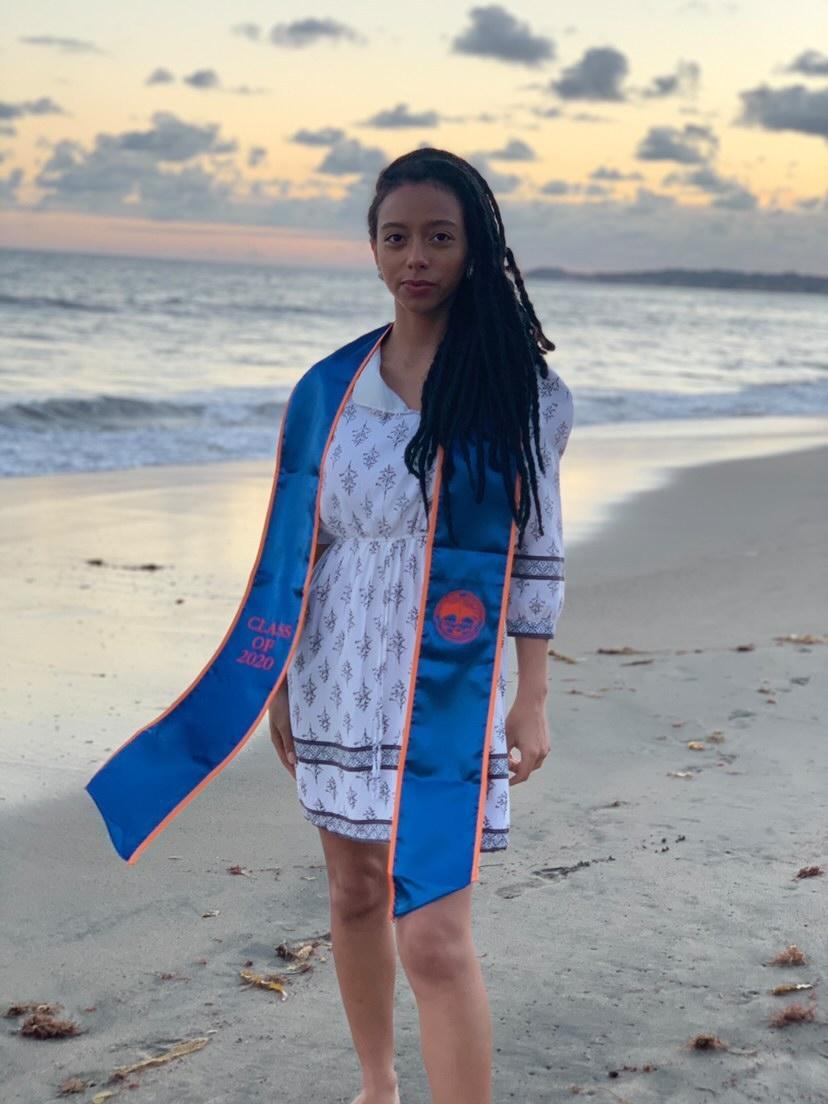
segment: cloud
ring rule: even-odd
[[[822,77],[828,76],[828,55],[813,49],[808,49],[799,54],[787,67],[785,71],[797,73],[802,75]]]
[[[713,206],[736,210],[750,210],[757,206],[756,196],[745,186],[733,178],[725,178],[708,165],[691,171],[679,173],[670,173],[661,181],[665,185],[679,184],[697,189],[714,197],[712,202]]]
[[[523,141],[519,139],[511,139],[506,145],[497,150],[491,150],[487,152],[487,156],[492,159],[498,160],[521,161],[532,161],[537,160],[537,156],[533,148]]]
[[[6,177],[0,177],[0,201],[11,204],[16,204],[18,199],[17,194],[18,189],[23,179],[24,174],[22,168],[14,168]]]
[[[231,33],[238,36],[245,37],[252,41],[258,41],[260,37],[261,31],[260,25],[250,22],[242,22],[231,27]]]
[[[149,160],[161,162],[182,162],[197,156],[206,154],[215,155],[236,152],[237,146],[235,140],[220,140],[218,136],[219,126],[215,124],[196,125],[184,122],[171,113],[160,111],[152,115],[153,126],[143,131],[126,131],[118,135],[97,135],[95,148],[102,153],[116,153],[138,154]]]
[[[22,101],[16,103],[6,102],[0,102],[0,119],[20,118],[26,116],[37,116],[54,114],[61,115],[65,114],[62,108],[49,97],[41,97],[36,100]]]
[[[248,167],[255,168],[266,159],[267,151],[265,147],[261,146],[252,146],[248,152],[247,163]]]
[[[509,194],[519,187],[522,182],[522,178],[514,174],[502,173],[498,170],[491,167],[488,161],[488,155],[484,152],[473,152],[464,155],[464,158],[484,176],[493,193]]]
[[[163,67],[157,67],[149,76],[144,83],[148,85],[167,83],[173,82],[175,78],[171,71]]]
[[[540,192],[547,195],[563,195],[570,194],[579,190],[580,185],[576,183],[571,183],[562,179],[551,179],[540,187]]]
[[[163,219],[178,218],[222,218],[232,200],[233,184],[219,178],[216,172],[197,164],[184,163],[203,157],[213,160],[213,168],[233,174],[233,167],[219,164],[220,155],[235,153],[238,147],[236,141],[220,139],[217,125],[195,125],[184,122],[169,113],[157,112],[153,117],[153,125],[145,131],[126,131],[119,134],[98,134],[91,150],[67,139],[56,143],[34,182],[45,192],[35,210],[63,209],[103,214],[131,214]]]
[[[363,146],[358,139],[341,139],[332,145],[315,172],[337,175],[376,173],[389,162],[389,158],[380,148]]]
[[[303,128],[295,132],[290,138],[290,142],[311,146],[328,146],[339,142],[345,137],[345,133],[342,129],[334,127],[325,127],[315,131]]]
[[[550,179],[539,189],[542,194],[550,196],[573,195],[579,195],[605,197],[612,195],[612,189],[600,184],[592,183],[571,182],[561,179]]]
[[[565,196],[504,198],[500,206],[509,243],[523,272],[537,265],[558,265],[579,271],[640,269],[679,266],[697,268],[728,267],[782,271],[793,268],[803,272],[824,273],[824,242],[828,229],[828,208],[811,212],[758,208],[735,213],[705,204],[684,204],[645,188],[631,202],[625,198],[583,203]],[[526,285],[540,312],[552,309],[548,295],[540,298],[541,289],[549,289],[549,285],[536,285],[529,279]]]
[[[764,86],[738,93],[742,100],[742,113],[735,122],[759,126],[767,130],[778,131],[791,131],[828,138],[828,88],[812,91],[802,84],[776,89]]]
[[[601,166],[589,173],[590,179],[596,180],[617,181],[633,181],[642,179],[642,174],[638,172],[625,173],[619,170]]]
[[[681,61],[677,64],[675,72],[671,74],[654,77],[650,85],[641,91],[643,98],[662,98],[672,95],[680,95],[687,96],[695,94],[698,87],[701,69],[698,63]]]
[[[219,90],[225,93],[244,95],[255,95],[263,93],[266,89],[242,85],[234,87],[223,87],[219,76],[214,69],[199,69],[181,78],[182,82],[197,90]],[[175,76],[171,71],[160,67],[155,69],[145,82],[145,86],[163,83],[171,83],[175,81]]]
[[[745,187],[736,185],[732,190],[715,197],[710,206],[716,208],[744,211],[756,209],[757,203],[756,196]]]
[[[584,186],[582,190],[584,195],[607,196],[612,195],[612,190],[601,184],[590,183]]]
[[[379,111],[360,125],[381,128],[398,128],[428,126],[435,126],[439,124],[439,116],[434,110],[417,113],[411,113],[405,103],[400,102],[395,107]]]
[[[44,46],[56,49],[64,53],[95,53],[102,54],[107,53],[92,42],[69,37],[45,35],[21,36],[18,40],[26,44]]]
[[[623,101],[627,98],[620,86],[629,69],[627,58],[623,53],[612,47],[594,47],[586,50],[580,61],[565,69],[561,78],[550,82],[548,88],[560,97],[568,100]]]
[[[207,89],[216,88],[219,84],[219,78],[214,69],[201,69],[193,71],[191,74],[182,77],[183,82],[193,87],[199,89]]]
[[[343,41],[361,41],[361,36],[344,24],[332,19],[319,19],[310,17],[285,24],[274,24],[269,33],[270,42],[274,45],[296,48],[303,48],[326,39],[334,42]]]
[[[184,217],[197,220],[201,219],[221,221],[233,201],[233,184],[221,180],[215,175],[197,165],[189,165],[176,172],[160,172],[150,169],[143,174],[140,180],[140,196],[142,213],[146,212],[151,217],[164,219]]]
[[[650,213],[656,210],[675,207],[676,203],[675,197],[664,193],[657,193],[644,186],[639,186],[636,191],[635,201],[626,208],[632,214]]]
[[[585,111],[572,113],[569,117],[572,121],[587,123],[605,123],[613,121],[609,117]]]
[[[555,57],[555,45],[552,39],[544,36],[533,34],[527,23],[520,22],[502,6],[494,4],[470,9],[471,26],[452,40],[451,48],[454,53],[490,58],[534,67]]]
[[[232,161],[243,167],[242,153],[233,154],[236,144],[211,127],[199,127],[160,113],[145,131],[99,134],[91,146],[64,140],[52,146],[50,159],[35,182],[44,195],[32,205],[23,207],[15,196],[23,178],[19,169],[0,180],[0,194],[19,209],[30,211],[60,210],[128,217],[133,227],[139,219],[191,223],[194,236],[209,233],[211,224],[273,228],[280,226],[366,245],[365,216],[375,182],[368,173],[313,178],[299,187],[277,178],[248,182]],[[756,207],[735,181],[729,190],[712,176],[697,178],[697,187],[711,196],[712,204],[683,204],[674,197],[641,186],[632,202],[594,193],[604,171],[607,185],[614,170],[601,167],[591,182],[549,181],[538,195],[516,193],[519,176],[500,177],[478,158],[478,165],[498,197],[510,245],[523,269],[533,265],[558,264],[576,269],[625,269],[669,265],[743,267],[766,267],[770,256],[776,270],[824,271],[824,242],[828,233],[828,198],[809,197],[798,210]],[[163,227],[149,223],[148,231],[163,240]]]
[[[67,140],[56,143],[35,182],[44,194],[30,211],[63,210],[166,221],[210,222],[268,226],[282,225],[311,230],[340,227],[347,206],[328,197],[284,198],[288,185],[280,179],[271,183],[276,195],[266,193],[269,182],[252,182],[242,194],[243,179],[237,168],[220,156],[237,150],[237,142],[220,138],[215,126],[198,127],[159,113],[155,117],[152,130],[98,135],[91,149]],[[196,164],[194,158],[207,158],[207,165]]]
[[[550,118],[561,117],[563,113],[560,107],[547,107],[531,106],[530,109],[531,113],[539,117],[546,118]]]
[[[718,139],[708,127],[695,124],[685,124],[683,131],[671,126],[651,127],[636,149],[636,157],[642,160],[665,160],[688,164],[705,162],[715,155],[718,149]]]
[[[722,193],[730,188],[731,184],[715,170],[707,166],[698,169],[683,173],[673,172],[663,178],[662,183],[666,185],[679,184],[685,184],[709,193]]]

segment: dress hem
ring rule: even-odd
[[[318,810],[311,809],[300,800],[299,804],[304,817],[317,827],[322,828],[338,836],[362,842],[390,842],[390,821],[358,822],[350,821],[347,817]],[[508,845],[508,828],[495,830],[484,828],[481,844],[481,851],[486,852],[505,850]],[[357,829],[351,832],[342,830],[343,823]],[[339,827],[332,827],[334,821],[338,823]]]

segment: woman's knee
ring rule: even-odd
[[[468,916],[464,909],[449,911],[436,909],[440,902],[436,902],[397,919],[397,944],[401,962],[412,985],[445,983],[460,978],[467,972],[475,954]]]
[[[353,921],[388,911],[387,845],[343,839],[321,829],[328,876],[331,910],[339,920]]]

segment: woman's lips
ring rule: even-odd
[[[405,281],[403,285],[407,290],[413,294],[420,294],[425,293],[432,289],[435,285],[431,283],[413,283],[409,281]]]

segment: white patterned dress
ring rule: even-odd
[[[303,631],[287,675],[299,802],[304,816],[314,824],[345,837],[370,841],[389,841],[423,575],[428,523],[417,478],[407,470],[402,453],[418,427],[418,415],[382,380],[378,348],[360,375],[340,418],[322,472],[319,544],[328,544],[313,570]],[[513,561],[504,635],[552,638],[564,599],[564,560],[558,460],[566,447],[573,419],[573,395],[550,366],[548,380],[539,379],[541,444],[547,473],[537,473],[544,534],[540,535],[534,510]],[[505,718],[506,674],[502,666],[496,696],[481,850],[494,851],[507,847],[510,815]],[[436,465],[432,464],[427,481],[429,505]]]

